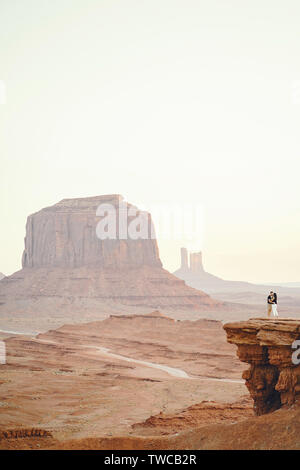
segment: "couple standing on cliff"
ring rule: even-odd
[[[267,299],[268,307],[268,317],[270,317],[271,313],[271,311],[274,317],[278,317],[277,306],[277,294],[272,291],[271,291]]]

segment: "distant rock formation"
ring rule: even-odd
[[[300,365],[294,362],[292,353],[297,353],[297,349],[292,348],[293,341],[300,339],[300,319],[281,319],[277,320],[265,319],[251,319],[247,321],[224,324],[224,328],[227,334],[227,341],[238,346],[237,354],[240,360],[251,364],[250,368],[242,374],[254,402],[254,410],[257,415],[269,413],[283,406],[290,406],[295,403],[300,404]]]
[[[226,281],[205,271],[203,265],[203,261],[202,252],[193,252],[189,253],[186,248],[181,248],[181,267],[172,274],[183,280],[190,286],[198,289],[206,289],[208,293],[210,290],[217,291],[222,289],[226,283],[231,281]]]
[[[202,272],[204,271],[203,267],[202,256],[202,252],[198,252],[200,253],[190,253],[190,271],[198,273],[198,272]]]
[[[183,247],[182,249],[181,247],[181,270],[187,270],[188,268],[188,254],[187,249]]]
[[[43,209],[28,217],[26,226],[25,249],[23,254],[22,263],[23,268],[57,267],[68,268],[75,268],[85,266],[90,266],[106,268],[133,268],[145,266],[161,267],[156,239],[150,239],[152,223],[150,214],[142,213],[148,220],[148,239],[121,239],[118,231],[120,218],[124,216],[128,226],[135,216],[129,213],[135,213],[139,210],[130,204],[126,203],[120,195],[110,195],[76,199],[65,199],[54,205]],[[104,208],[109,205],[114,208],[116,220],[115,233],[115,239],[98,239],[96,232],[96,226],[100,219],[96,214],[100,204]]]
[[[4,278],[6,276],[4,274],[0,272],[0,280]]]
[[[202,252],[194,253],[189,254],[186,248],[181,248],[181,267],[172,274],[185,281],[189,286],[203,291],[216,298],[226,302],[233,302],[243,304],[265,306],[268,293],[272,290],[278,293],[280,305],[289,310],[289,317],[292,313],[291,308],[300,307],[300,288],[295,285],[295,287],[288,287],[272,285],[263,285],[247,282],[226,280],[207,272],[204,268],[203,261]]]
[[[125,202],[119,194],[75,199],[65,199],[28,217],[26,227],[25,247],[22,259],[23,269],[2,280],[0,290],[0,315],[9,312],[22,315],[27,312],[52,316],[69,315],[75,322],[75,316],[89,314],[89,320],[95,320],[100,311],[113,312],[109,307],[114,304],[146,310],[151,308],[199,310],[217,308],[221,304],[204,293],[189,287],[184,282],[162,268],[151,215]],[[116,224],[112,220],[113,236],[106,239],[103,223],[108,216],[104,210],[108,207],[112,208]],[[130,237],[124,232],[124,228],[132,233]],[[102,231],[99,238],[99,226],[100,222]]]
[[[202,252],[195,253],[193,252],[189,254],[186,248],[182,247],[184,248],[181,248],[181,266],[179,271],[186,272],[203,272]],[[189,256],[189,263],[188,260],[188,254]]]

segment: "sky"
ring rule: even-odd
[[[203,208],[203,225],[200,234],[191,241],[185,234],[173,239],[157,239],[164,268],[174,271],[179,265],[180,246],[191,246],[193,250],[202,250],[206,270],[227,279],[282,282],[299,281],[300,197],[300,4],[298,0],[234,0],[48,0],[0,0],[0,208],[1,220],[0,243],[0,271],[9,275],[20,268],[27,216],[64,198],[92,196],[103,194],[122,194],[126,200],[140,207],[164,206],[199,207]]]

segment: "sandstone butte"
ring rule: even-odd
[[[29,216],[26,225],[25,247],[22,259],[22,269],[2,280],[0,286],[0,313],[1,319],[13,312],[21,326],[25,325],[22,315],[31,314],[33,320],[32,327],[41,332],[36,318],[46,317],[42,330],[60,325],[54,321],[56,316],[64,315],[64,322],[71,318],[73,322],[82,321],[94,321],[101,318],[101,312],[111,313],[146,312],[156,308],[181,311],[209,310],[217,308],[222,304],[203,292],[190,287],[162,267],[156,238],[150,237],[152,225],[151,215],[124,201],[121,195],[106,195],[93,197],[70,199],[64,199]],[[120,217],[127,216],[128,225],[135,219],[135,215],[127,214],[130,210],[148,219],[149,239],[121,239],[118,221]],[[96,232],[97,225],[105,217],[96,214],[99,204],[110,204],[115,208],[117,219],[116,239],[98,239]],[[7,325],[13,330],[12,326],[8,321]],[[54,323],[49,323],[51,317]]]

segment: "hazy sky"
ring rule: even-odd
[[[0,199],[1,228],[0,235],[0,271],[9,274],[20,268],[27,215],[64,198],[119,193],[138,206],[179,203],[202,205],[204,209],[204,239],[199,242],[199,249],[203,249],[206,270],[225,278],[256,281],[299,281],[300,251],[299,247],[300,231],[300,5],[299,0],[205,0],[0,0],[0,94],[6,86],[6,104],[0,104],[0,144],[1,166]],[[175,270],[179,263],[179,248],[186,240],[159,242],[162,261],[167,269]]]

